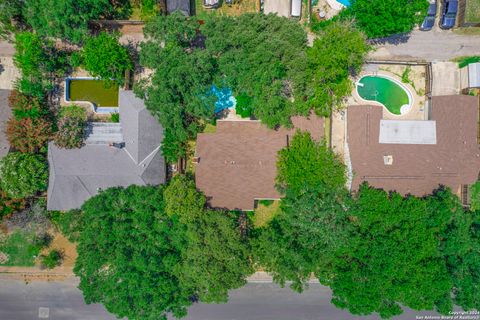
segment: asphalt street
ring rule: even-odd
[[[437,60],[449,60],[456,57],[474,55],[480,54],[480,36],[476,35],[468,36],[456,34],[452,31],[446,30],[435,29],[427,32],[416,30],[411,33],[406,42],[399,41],[398,43],[395,41],[378,46],[376,50],[369,57],[376,59],[398,59],[434,61]]]
[[[287,288],[281,288],[273,284],[248,283],[245,287],[231,292],[229,303],[217,305],[197,304],[190,308],[188,320],[325,320],[380,319],[376,316],[360,317],[354,317],[347,312],[336,308],[330,303],[331,293],[328,288],[317,284],[311,284],[309,289],[301,294],[296,293]],[[63,320],[107,320],[116,318],[108,313],[103,306],[98,304],[90,305],[85,304],[81,292],[76,288],[78,281],[74,278],[60,282],[33,282],[26,284],[22,281],[0,278],[0,320],[25,320],[40,319]],[[411,320],[420,315],[432,315],[436,313],[406,310],[404,314],[394,319]]]

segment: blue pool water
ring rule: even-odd
[[[217,101],[215,103],[215,113],[217,113],[230,108],[235,108],[236,104],[236,100],[234,96],[232,94],[232,90],[229,88],[218,88],[214,85],[212,85],[211,92],[211,94],[213,94],[217,97]]]
[[[342,4],[347,7],[349,7],[351,5],[350,0],[335,0],[338,2]]]

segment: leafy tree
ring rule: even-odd
[[[336,154],[329,149],[324,142],[315,142],[307,132],[297,132],[291,141],[289,147],[281,150],[278,155],[277,166],[277,188],[282,191],[289,190],[296,192],[300,192],[305,186],[310,187],[320,185],[325,185],[335,190],[341,189],[346,185],[345,167]]]
[[[12,21],[17,24],[22,22],[22,14],[23,0],[0,0],[0,38],[6,39],[11,33],[15,31],[15,27]]]
[[[36,153],[42,151],[46,151],[46,145],[52,135],[51,124],[43,118],[38,118],[34,119],[30,118],[24,118],[20,120],[13,118],[11,118],[7,123],[6,135],[9,142],[13,148],[21,152]]]
[[[10,153],[2,159],[0,161],[0,187],[9,197],[16,198],[24,198],[35,195],[38,192],[46,190],[48,177],[48,169],[47,164],[44,158],[38,155],[14,152],[16,153]]]
[[[362,32],[355,29],[351,22],[333,22],[325,27],[320,33],[318,38],[314,41],[313,46],[307,50],[307,59],[308,63],[307,74],[308,83],[313,84],[308,88],[309,102],[309,106],[314,109],[317,113],[328,116],[333,108],[339,108],[345,97],[349,95],[353,89],[352,82],[349,77],[360,71],[370,47],[366,42],[366,39]]]
[[[347,194],[345,187],[345,168],[336,155],[323,144],[313,141],[309,134],[298,132],[291,141],[290,146],[280,151],[277,162],[277,182],[280,191],[284,192],[286,196],[281,203],[281,211],[270,223],[265,229],[259,231],[258,237],[253,240],[254,254],[259,264],[273,274],[274,280],[283,285],[288,281],[293,281],[292,288],[300,292],[314,273],[320,278],[325,279],[331,278],[332,269],[331,265],[335,252],[345,245],[348,227],[346,210]]]
[[[182,254],[183,262],[177,269],[178,276],[183,285],[190,290],[193,290],[200,301],[211,303],[228,302],[228,290],[242,287],[246,282],[245,278],[253,272],[249,259],[249,249],[241,235],[236,222],[225,212],[221,211],[205,210],[196,221],[187,224],[186,238],[188,245]]]
[[[146,104],[150,111],[156,115],[165,129],[165,138],[162,145],[164,156],[172,162],[185,155],[187,141],[194,138],[214,117],[214,96],[208,94],[214,84],[218,87],[231,87],[235,95],[244,95],[252,97],[250,112],[272,128],[282,124],[290,126],[290,116],[297,114],[308,114],[305,102],[306,34],[298,23],[271,15],[267,16],[255,15],[243,15],[239,17],[209,16],[201,25],[196,18],[187,18],[178,12],[168,16],[158,16],[145,25],[144,34],[150,40],[142,44],[141,57],[140,61],[141,65],[153,70],[154,74],[146,81],[137,86],[137,92],[146,99]]]
[[[305,51],[307,43],[306,33],[298,22],[273,15],[244,14],[238,17],[214,16],[209,17],[201,27],[201,32],[206,38],[205,42],[206,50],[210,52],[212,56],[217,57],[218,71],[215,78],[215,83],[219,86],[226,86],[231,87],[236,95],[244,94],[252,97],[253,115],[272,128],[281,125],[290,126],[290,116],[298,114],[307,114],[308,110],[304,102],[306,82],[305,77],[306,60]]]
[[[233,217],[223,211],[206,210],[204,206],[206,202],[205,196],[196,190],[194,181],[185,176],[175,176],[165,191],[165,209],[168,215],[175,216],[186,226],[186,246],[182,253],[182,263],[175,269],[183,286],[190,291],[195,292],[195,296],[201,301],[209,303],[214,302],[226,302],[228,298],[228,290],[241,287],[246,283],[245,277],[253,272],[249,260],[249,251],[245,239],[242,239],[237,225]]]
[[[103,16],[107,16],[113,13],[113,8],[109,0],[25,0],[24,14],[26,22],[41,36],[60,38],[75,43],[80,43],[88,33],[88,22],[94,19],[98,19]]]
[[[177,317],[186,315],[186,307],[191,304],[192,292],[185,291],[174,272],[175,267],[181,262],[181,251],[184,246],[184,231],[175,218],[168,217],[164,211],[162,188],[131,186],[125,189],[119,188],[111,188],[88,200],[82,207],[84,224],[78,240],[78,256],[74,269],[75,274],[80,277],[80,287],[87,303],[103,303],[108,310],[120,317],[127,317],[131,319],[167,319],[166,315],[170,312]]]
[[[65,52],[59,51],[55,46],[53,42],[42,38],[37,34],[30,32],[21,32],[16,34],[15,39],[15,47],[16,51],[14,57],[14,62],[17,68],[20,70],[21,76],[17,83],[18,90],[29,97],[36,97],[40,99],[44,98],[45,91],[52,88],[55,77],[63,75],[66,69],[67,59]]]
[[[453,217],[449,226],[442,235],[442,240],[440,248],[445,258],[448,270],[453,282],[454,303],[466,310],[478,310],[480,307],[480,217],[479,212],[476,208],[472,211],[463,211],[460,200],[455,195],[441,190],[441,192],[436,192],[429,202],[433,214],[440,214]],[[447,312],[451,307],[451,302],[447,301],[446,306]]]
[[[191,222],[195,222],[198,217],[203,215],[206,202],[205,196],[198,191],[196,189],[195,183],[191,177],[180,175],[176,175],[171,181],[169,185],[164,191],[165,201],[165,210],[168,215],[177,215],[181,218],[182,222],[188,223]]]
[[[354,314],[363,315],[378,312],[383,319],[402,313],[400,304],[416,310],[431,310],[435,308],[443,312],[451,310],[450,293],[452,289],[452,281],[448,273],[447,266],[439,250],[439,245],[442,232],[447,229],[449,222],[452,218],[452,209],[444,198],[425,200],[411,196],[403,197],[395,192],[388,194],[384,191],[371,188],[365,184],[360,187],[357,199],[349,211],[352,223],[355,229],[348,238],[349,242],[339,254],[334,266],[333,277],[330,283],[333,294],[332,302],[338,307],[347,309]],[[443,206],[450,208],[439,212],[437,209]]]
[[[386,37],[395,34],[407,32],[411,31],[415,25],[421,23],[426,13],[428,6],[428,0],[354,0],[349,8],[346,15],[354,18],[356,23],[360,29],[364,31],[369,38],[373,38]]]
[[[15,118],[19,120],[26,118],[36,119],[41,117],[47,115],[47,113],[42,103],[39,99],[35,97],[31,97],[21,93],[17,90],[12,90],[10,94],[8,99],[10,107]]]
[[[258,263],[273,275],[275,281],[284,286],[286,281],[293,281],[291,287],[295,290],[301,292],[307,284],[309,279],[314,275],[327,285],[332,277],[332,265],[335,261],[335,253],[347,244],[348,231],[347,214],[345,207],[346,190],[341,194],[333,189],[319,182],[317,186],[306,186],[295,193],[288,188],[286,196],[281,203],[281,211],[270,223],[266,228],[260,230],[258,235],[252,241],[254,255]]]
[[[188,140],[195,137],[202,129],[201,119],[213,119],[214,111],[213,101],[209,104],[207,99],[201,99],[209,89],[213,81],[212,76],[214,71],[211,57],[205,51],[193,46],[196,35],[198,24],[195,18],[188,19],[178,12],[168,16],[160,16],[152,20],[145,26],[144,33],[151,41],[142,44],[140,61],[142,65],[155,70],[149,82],[136,88],[145,99],[146,105],[153,114],[157,116],[165,131],[165,138],[162,144],[163,153],[167,160],[173,162],[185,155],[185,148]]]
[[[118,39],[118,35],[101,32],[98,36],[86,39],[82,54],[82,59],[84,67],[92,76],[101,78],[107,81],[113,80],[119,84],[123,84],[125,77],[125,71],[133,69],[133,65],[126,48],[119,44]]]

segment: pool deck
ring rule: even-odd
[[[362,77],[379,75],[394,79],[409,91],[412,101],[411,107],[410,111],[402,115],[398,115],[391,113],[385,106],[383,109],[383,119],[400,120],[427,120],[428,116],[428,113],[425,107],[425,96],[418,95],[416,90],[408,83],[403,83],[397,75],[391,72],[379,69],[375,71],[365,70],[360,73],[360,74],[355,80],[354,86]],[[379,105],[383,106],[383,104],[375,101],[365,100],[360,97],[355,87],[353,91],[352,96],[347,102],[347,105]]]

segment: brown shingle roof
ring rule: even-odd
[[[471,96],[443,96],[432,98],[432,106],[431,119],[436,121],[437,138],[437,145],[379,144],[379,126],[382,115],[382,107],[376,106],[352,106],[348,108],[348,143],[354,176],[352,189],[357,190],[362,181],[367,181],[370,185],[387,190],[394,190],[404,194],[411,194],[421,196],[429,194],[440,185],[445,185],[451,187],[453,192],[458,192],[461,185],[474,183],[477,179],[480,168],[480,154],[477,140],[479,99]],[[389,165],[384,164],[384,156],[392,156],[393,163]]]
[[[295,131],[282,128],[278,130],[271,130],[257,121],[218,121],[216,133],[209,133],[199,134],[197,138],[196,155],[199,159],[196,169],[196,186],[208,197],[210,206],[229,209],[254,210],[254,199],[279,199],[280,195],[275,188],[277,152],[287,145],[287,136],[292,136]],[[296,129],[309,130],[313,138],[320,139],[323,135],[324,126],[323,118],[311,115],[309,119],[298,117],[291,118]]]

